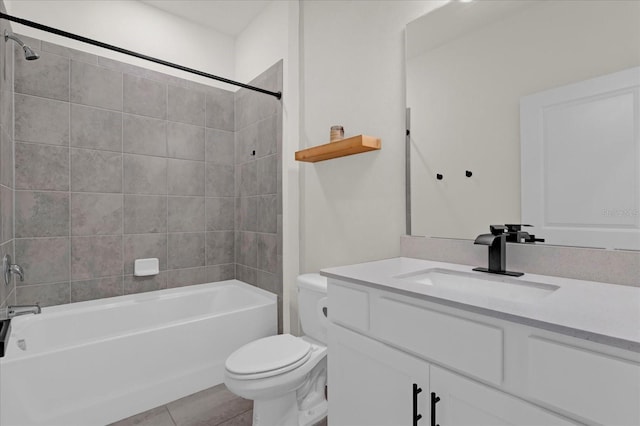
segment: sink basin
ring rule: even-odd
[[[560,288],[559,286],[503,276],[487,274],[481,272],[475,273],[464,272],[438,268],[433,268],[396,276],[393,278],[404,280],[418,284],[431,286],[435,289],[449,290],[493,298],[517,301],[532,301],[544,298]]]

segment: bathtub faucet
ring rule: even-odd
[[[7,317],[12,318],[16,316],[31,314],[41,314],[41,308],[38,303],[34,305],[20,305],[8,306],[7,311]]]

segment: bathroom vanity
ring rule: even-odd
[[[397,258],[374,262],[326,269],[321,273],[328,278],[329,316],[329,425],[378,425],[568,425],[579,424],[640,425],[640,288],[529,274],[516,278],[476,272],[469,266],[405,258]]]

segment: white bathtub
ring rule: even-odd
[[[6,354],[0,361],[0,426],[54,425],[75,426],[104,425],[207,388],[223,382],[224,363],[227,356],[240,346],[254,339],[275,334],[277,329],[276,296],[236,280],[226,281],[44,308],[42,314],[17,317],[12,320],[10,338]]]

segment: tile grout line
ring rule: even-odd
[[[174,425],[175,426],[179,425],[178,424],[174,418],[172,414],[170,409],[169,408],[169,404],[165,404],[164,407],[168,414],[170,418]]]
[[[167,159],[166,163],[165,186],[165,194],[166,228],[166,264],[165,266],[166,270],[169,270],[169,252],[170,254],[169,246],[170,242],[169,235],[169,194],[168,196],[169,188],[169,162]],[[169,101],[169,93],[168,84],[165,84],[165,119],[169,120],[168,119]],[[164,142],[165,146],[165,153],[168,159],[169,152],[168,139],[168,134],[166,120],[165,122],[165,138]],[[166,276],[165,288],[169,288],[169,275]]]
[[[71,75],[72,71],[71,68],[72,64],[70,58],[69,61],[68,88],[68,105],[67,105],[69,113],[67,141],[69,167],[68,175],[69,179],[68,192],[68,208],[69,216],[68,220],[69,226],[68,236],[69,240],[69,266],[68,281],[69,285],[68,290],[69,294],[68,303],[72,303],[72,290],[71,292],[72,272],[73,248],[71,236],[72,232],[72,220],[71,187],[72,176],[71,155],[71,131],[72,127],[71,124],[72,120],[71,113],[71,86],[72,82]]]
[[[12,236],[11,241],[13,250],[11,254],[15,256],[15,248],[16,220],[15,209],[16,205],[15,190],[15,131],[15,48],[10,48],[10,54],[12,67],[11,72],[11,81],[12,85],[11,90],[11,98],[12,108],[10,121],[12,122],[10,135],[12,147],[11,151],[12,163],[12,168],[11,172],[12,178],[12,184],[11,193],[13,207],[12,218]],[[16,280],[14,276],[13,281],[13,287],[12,291],[14,295],[14,301],[17,305],[17,289]],[[5,55],[7,48],[5,44]],[[9,297],[7,296],[6,302]]]
[[[71,280],[53,281],[33,283],[30,283],[17,286],[18,287],[27,287],[48,285],[59,284],[64,284],[68,282],[77,282],[94,281],[106,279],[110,279],[124,277],[130,277],[134,276],[133,272],[129,273],[120,274],[91,277],[80,279]],[[169,272],[202,269],[202,266],[194,266],[196,267],[181,268],[167,269],[159,271],[161,272]],[[211,265],[220,267],[230,265],[233,263],[223,263],[219,264]]]
[[[121,187],[122,207],[121,230],[122,234],[121,241],[121,254],[122,262],[121,260],[122,278],[122,294],[124,295],[125,291],[124,276],[125,267],[124,262],[125,240],[124,236],[125,234],[125,190],[124,186],[125,184],[124,161],[124,96],[125,92],[124,85],[124,73],[120,72],[122,88],[122,111],[120,112],[121,128],[121,138],[120,142],[121,148]],[[133,272],[135,274],[135,268]]]
[[[234,120],[233,127],[234,131],[233,146],[234,147],[233,154],[233,163],[234,167],[233,172],[233,178],[234,186],[233,191],[234,197],[233,208],[234,206],[233,215],[234,224],[233,243],[234,276],[234,279],[238,279],[237,250],[236,244],[238,244],[238,239],[235,235],[239,235],[240,210],[240,200],[238,188],[238,165],[236,160],[238,153],[238,137],[239,133],[237,127],[237,113],[236,109],[237,103],[237,92],[234,92],[233,99],[233,104]]]
[[[152,197],[162,197],[164,194],[136,193],[106,192],[84,191],[71,191],[70,194],[81,195],[125,195],[129,196]],[[64,193],[70,191],[62,190],[31,189],[16,189],[15,192],[32,192],[55,193]],[[171,197],[176,198],[201,198],[201,196],[195,195],[171,195]],[[235,197],[225,196],[218,196],[214,197],[205,197],[212,199],[230,199]],[[12,189],[0,184],[0,187],[3,187],[8,190]],[[277,195],[275,194],[266,194],[269,195]]]
[[[228,423],[237,418],[244,415],[248,412],[253,411],[253,407],[246,410],[227,419],[219,423],[214,424],[213,426],[223,426]]]
[[[203,98],[203,118],[202,123],[204,130],[203,138],[204,158],[203,188],[204,194],[204,254],[205,276],[205,281],[209,283],[209,275],[208,242],[209,238],[208,229],[208,217],[209,213],[207,207],[207,140],[206,117],[207,108],[206,107],[207,95],[205,94]]]
[[[182,158],[163,156],[145,153],[123,151],[123,149],[115,150],[91,147],[70,145],[64,145],[33,141],[17,140],[16,143],[31,145],[43,146],[55,148],[66,148],[70,150],[79,150],[100,152],[107,153],[112,153],[124,155],[149,157],[170,160],[189,161],[199,163],[204,163],[204,160],[200,160],[187,158]]]

